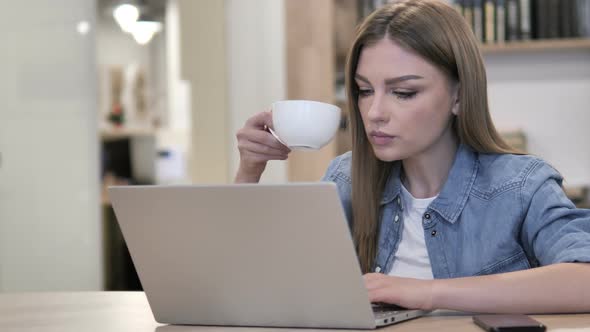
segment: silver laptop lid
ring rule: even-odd
[[[109,191],[116,215],[156,320],[162,323],[183,324],[294,327],[358,328],[375,328],[375,322],[335,184],[331,183],[277,185],[237,185],[164,187],[160,186],[112,187]]]

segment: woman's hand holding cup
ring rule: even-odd
[[[269,160],[285,160],[291,151],[288,147],[279,142],[267,129],[272,127],[272,113],[268,111],[256,114],[247,120],[244,126],[236,134],[240,156],[240,162],[238,171],[235,180],[236,183],[254,183],[258,182]]]

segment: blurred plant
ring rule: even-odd
[[[121,105],[117,103],[118,104],[114,104],[108,118],[109,122],[118,127],[122,126],[124,122],[125,118],[124,117],[124,113]]]

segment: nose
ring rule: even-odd
[[[386,104],[383,94],[376,92],[372,99],[370,107],[367,114],[367,119],[372,122],[387,122],[389,119],[389,113],[386,108]]]

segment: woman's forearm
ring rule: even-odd
[[[438,279],[433,281],[432,307],[436,308],[478,312],[503,313],[554,313],[577,312],[590,312],[590,264],[576,263],[561,263],[522,271],[485,276],[459,278],[451,279]]]

